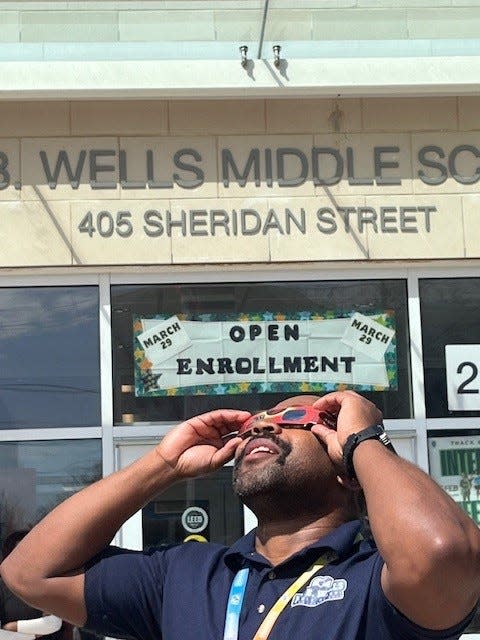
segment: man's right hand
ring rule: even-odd
[[[218,409],[192,418],[180,424],[166,435],[156,449],[158,454],[172,470],[176,480],[208,474],[218,469],[232,459],[241,439],[236,437],[226,441],[221,437],[237,430],[250,416],[250,412],[230,409]]]

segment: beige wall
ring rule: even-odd
[[[0,103],[0,202],[1,222],[0,267],[87,265],[224,263],[344,260],[480,258],[480,230],[477,221],[480,203],[475,173],[480,164],[480,124],[477,117],[480,97],[436,98],[412,98],[327,100],[161,101]],[[275,152],[280,148],[295,149],[309,159],[308,176],[300,185],[279,186]],[[329,186],[315,184],[310,155],[314,147],[334,149],[345,165],[341,180]],[[260,183],[256,186],[250,176],[243,188],[232,178],[227,186],[223,182],[221,152],[230,149],[239,168],[243,168],[251,150],[258,147],[261,169]],[[193,188],[168,183],[177,171],[172,157],[180,149],[195,149],[202,158],[195,163],[203,171],[202,183]],[[54,189],[48,186],[41,151],[52,171],[61,150],[65,150],[74,169],[83,150],[86,154],[78,188],[73,188],[63,168]],[[441,184],[426,184],[419,176],[422,171],[436,180],[440,171],[419,162],[419,150],[437,146],[446,157],[442,159],[437,152],[423,156],[445,164],[447,175]],[[163,188],[146,189],[146,153],[151,150],[156,178],[167,181]],[[381,180],[375,174],[374,153],[384,146],[391,150],[381,153]],[[298,175],[298,158],[286,158],[285,174]],[[120,184],[120,149],[124,155],[129,185]],[[104,189],[91,188],[91,163],[97,163],[96,177]],[[267,180],[266,152],[272,150],[272,181]],[[331,158],[322,155],[322,172],[332,173]],[[348,179],[348,153],[352,164],[350,172],[364,184]],[[167,234],[166,213],[177,223]],[[452,165],[448,167],[448,155],[456,149]],[[89,234],[85,221],[88,213],[92,224]],[[468,185],[462,176],[474,176]],[[179,226],[184,211],[185,228]]]

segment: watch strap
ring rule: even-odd
[[[375,439],[379,441],[387,448],[394,453],[396,453],[394,448],[382,424],[375,424],[377,425],[372,425],[361,431],[350,435],[347,439],[343,448],[343,461],[349,478],[356,481],[356,476],[353,461],[353,455],[356,448],[363,441],[371,439]]]

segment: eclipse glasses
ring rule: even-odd
[[[307,406],[299,406],[287,407],[283,410],[277,411],[273,408],[254,415],[247,419],[239,429],[236,435],[244,439],[252,435],[258,423],[262,423],[262,427],[259,427],[259,431],[263,428],[268,429],[268,424],[274,424],[278,425],[283,429],[300,429],[309,430],[316,424],[323,424],[333,429],[336,429],[336,416],[332,413],[325,411],[320,411],[309,405]]]

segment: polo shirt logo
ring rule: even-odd
[[[335,579],[330,576],[316,576],[311,581],[303,593],[298,593],[294,595],[291,604],[292,607],[298,606],[315,607],[328,601],[340,600],[344,598],[344,594],[347,587],[347,581],[343,579]]]

